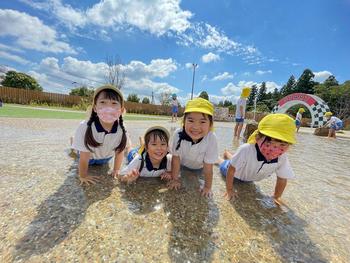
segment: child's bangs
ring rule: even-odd
[[[163,131],[159,130],[155,130],[146,135],[145,142],[148,144],[152,137],[154,141],[158,138],[162,141],[167,143],[168,145],[168,140],[169,140],[168,136]]]
[[[120,96],[114,91],[109,89],[105,89],[107,90],[103,90],[98,96],[100,98],[112,100],[120,102],[121,100]]]

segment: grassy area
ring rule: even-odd
[[[21,118],[35,118],[58,119],[80,119],[82,120],[86,118],[86,114],[82,112],[66,111],[66,108],[61,110],[57,108],[42,108],[42,109],[34,107],[6,104],[0,108],[0,117]],[[149,115],[127,114],[126,113],[125,120],[169,120],[169,117],[164,116],[160,117]]]

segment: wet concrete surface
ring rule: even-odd
[[[201,180],[199,176],[188,171],[183,172],[183,188],[178,191],[169,191],[160,179],[139,180],[134,185],[123,185],[108,176],[109,166],[92,167],[91,174],[101,176],[101,182],[95,185],[81,187],[77,179],[77,163],[69,155],[69,137],[73,135],[79,121],[0,118],[0,262],[350,262],[350,231],[349,227],[350,209],[350,152],[350,141],[345,139],[332,140],[303,133],[298,134],[298,144],[290,148],[289,157],[298,179],[289,182],[283,198],[289,207],[278,207],[271,201],[275,177],[253,184],[241,184],[237,186],[239,198],[231,203],[224,199],[225,183],[215,166],[213,185],[214,198],[207,199],[200,196],[198,190]],[[225,149],[235,150],[241,143],[232,140],[232,123],[216,123],[216,132],[219,139],[220,153]],[[178,124],[162,121],[130,121],[125,123],[133,142],[151,125],[163,125],[174,131]]]

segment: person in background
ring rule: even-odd
[[[179,103],[177,99],[177,95],[176,94],[172,94],[171,107],[172,105],[172,122],[176,122],[178,117],[177,117],[179,105]]]
[[[331,116],[334,114],[331,112],[326,112],[324,116],[326,117],[327,121],[327,123],[322,127],[329,127],[328,139],[329,138],[336,138],[336,131],[337,131],[343,128],[343,121],[338,118],[334,116]]]
[[[248,87],[244,87],[242,90],[241,95],[237,102],[236,107],[235,119],[236,123],[234,130],[234,137],[238,139],[239,139],[240,135],[241,135],[241,131],[243,127],[245,117],[246,109],[247,98],[249,97],[251,90],[252,89]]]
[[[304,108],[299,108],[298,112],[297,112],[295,120],[296,128],[296,132],[298,132],[301,126],[302,120],[302,115],[305,111]]]

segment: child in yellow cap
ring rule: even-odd
[[[298,132],[300,128],[302,120],[302,115],[305,111],[304,108],[299,108],[298,112],[297,112],[295,121],[296,127],[297,128],[296,132]]]
[[[121,171],[119,177],[121,181],[129,183],[134,182],[137,178],[142,177],[157,177],[166,178],[170,177],[171,173],[171,156],[168,152],[169,133],[167,129],[161,126],[153,126],[146,130],[143,138],[141,147],[135,148],[130,150],[128,156],[128,160],[129,164]],[[165,175],[170,174],[167,176]]]
[[[237,182],[248,182],[259,181],[268,177],[274,173],[278,176],[273,197],[276,202],[281,203],[280,198],[287,184],[287,180],[295,177],[294,173],[289,162],[286,152],[291,144],[295,144],[295,123],[292,118],[285,114],[271,114],[264,117],[260,122],[257,129],[249,138],[247,143],[240,146],[236,153],[233,155],[226,151],[224,154],[224,160],[222,159],[220,165],[220,171],[222,175],[226,177],[226,191],[225,195],[229,201],[238,194],[234,191],[234,184]]]
[[[343,121],[338,118],[334,116],[331,116],[334,114],[331,112],[326,112],[324,116],[326,117],[327,121],[327,123],[322,127],[329,127],[328,139],[329,138],[336,138],[336,131],[337,131],[343,128]]]
[[[196,98],[187,102],[184,113],[183,127],[176,130],[174,134],[171,147],[172,159],[172,180],[169,184],[169,187],[177,189],[181,186],[180,177],[180,166],[183,166],[193,170],[202,169],[204,175],[205,181],[204,187],[201,190],[202,195],[208,197],[212,195],[211,191],[213,174],[213,166],[216,162],[218,157],[218,148],[216,135],[212,132],[213,124],[214,107],[209,101],[202,98]]]
[[[236,137],[238,139],[240,136],[241,132],[244,122],[246,107],[247,98],[248,98],[250,94],[251,88],[247,87],[246,87],[242,89],[241,95],[236,104],[236,109],[235,118],[236,124],[234,130],[234,137]]]
[[[93,106],[88,121],[81,122],[76,132],[72,142],[72,148],[78,152],[79,156],[79,177],[81,184],[94,184],[99,181],[99,177],[88,175],[88,169],[89,165],[99,165],[108,163],[114,156],[114,169],[112,175],[117,177],[124,156],[123,155],[127,140],[126,131],[123,124],[122,112],[124,111],[124,102],[122,93],[115,86],[109,85],[104,85],[95,90],[93,98]]]

